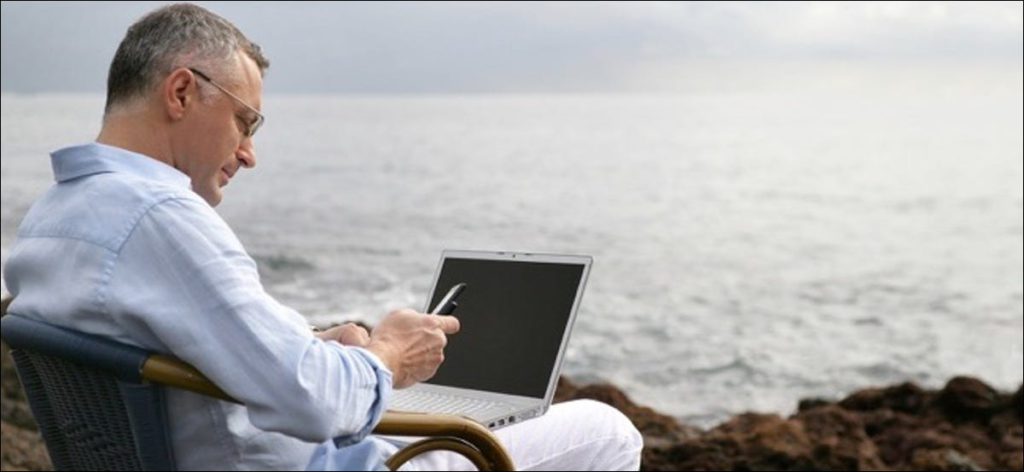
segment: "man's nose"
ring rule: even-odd
[[[241,165],[247,168],[253,168],[256,164],[256,157],[252,138],[245,138],[236,151],[236,157],[241,163]]]

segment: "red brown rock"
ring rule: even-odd
[[[607,402],[627,414],[645,437],[642,468],[646,470],[1012,470],[1024,470],[1024,426],[1022,420],[1021,388],[1012,395],[999,393],[980,380],[967,377],[955,377],[940,391],[927,391],[911,383],[861,390],[837,402],[818,399],[801,400],[798,413],[784,419],[777,415],[745,413],[707,431],[671,424],[671,419],[646,408],[634,405],[624,393],[609,385],[577,386],[563,379],[559,386],[558,399],[589,398]]]

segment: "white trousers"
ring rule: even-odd
[[[494,431],[508,451],[517,470],[639,470],[643,440],[641,435],[627,418],[617,410],[603,403],[590,400],[578,400],[552,405],[548,412],[540,417]],[[476,470],[475,466],[461,455],[444,451],[438,451],[421,455],[404,464],[400,470],[416,471],[421,470]]]

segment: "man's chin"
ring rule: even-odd
[[[194,191],[208,203],[212,207],[216,206],[221,202],[223,195],[221,188],[215,186],[205,189],[194,189]]]

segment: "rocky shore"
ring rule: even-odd
[[[980,380],[968,377],[955,377],[941,391],[926,391],[911,383],[860,390],[839,401],[811,399],[800,400],[798,412],[786,419],[775,414],[743,413],[707,431],[682,424],[671,417],[632,402],[622,391],[612,385],[578,385],[561,378],[555,401],[584,398],[603,401],[625,413],[645,436],[642,470],[1024,470],[1024,402],[1021,388],[1012,394],[998,392]],[[6,345],[2,345],[2,470],[51,470],[50,463],[20,386]]]
[[[940,391],[926,391],[912,383],[860,390],[839,401],[808,399],[799,401],[798,412],[786,419],[775,414],[743,413],[707,431],[684,425],[649,408],[637,405],[618,389],[609,385],[576,386],[562,379],[557,399],[590,398],[611,404],[628,415],[646,438],[641,470],[1024,470],[1024,405],[1021,388],[1012,394],[998,392],[980,380],[969,377],[952,378]]]

